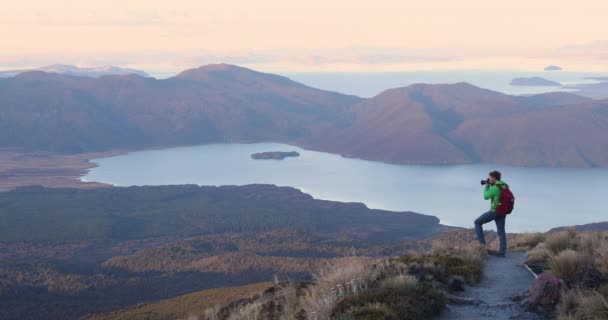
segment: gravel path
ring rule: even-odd
[[[490,256],[487,259],[483,277],[481,281],[478,285],[466,288],[466,290],[458,295],[458,297],[480,301],[478,305],[460,305],[448,304],[448,310],[438,318],[443,320],[460,319],[491,319],[493,320],[504,319],[539,320],[543,318],[535,314],[528,312],[516,302],[513,301],[514,297],[521,296],[529,287],[534,279],[533,275],[526,270],[522,263],[525,258],[525,253],[509,252],[505,258]]]

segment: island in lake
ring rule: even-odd
[[[298,152],[294,151],[288,152],[275,151],[271,152],[267,152],[255,153],[251,155],[251,158],[257,160],[266,160],[270,159],[275,160],[282,160],[288,157],[297,157],[301,155]]]
[[[530,77],[528,78],[516,78],[512,80],[510,84],[514,86],[561,86],[561,83],[543,78],[539,77]]]

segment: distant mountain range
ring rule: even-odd
[[[85,77],[98,77],[106,75],[119,75],[134,74],[146,77],[150,76],[145,72],[140,70],[115,67],[116,66],[93,67],[79,67],[71,65],[56,64],[43,67],[32,69],[11,70],[5,71],[0,71],[0,78],[7,77],[12,77],[24,72],[31,71],[42,71],[50,73],[54,73]]]
[[[418,84],[402,88],[389,89],[370,99],[366,99],[312,88],[283,77],[229,65],[220,64],[187,70],[172,78],[161,80],[134,75],[108,76],[97,78],[85,78],[39,71],[30,71],[0,81],[0,126],[3,130],[0,139],[0,148],[70,152],[199,144],[213,142],[249,142],[274,141],[360,158],[394,163],[447,164],[482,162],[529,166],[558,166],[583,167],[608,166],[608,139],[603,138],[608,132],[608,100],[594,100],[567,93],[553,93],[528,96],[513,96],[479,88],[466,83],[439,85]]]

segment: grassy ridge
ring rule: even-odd
[[[123,310],[93,317],[94,320],[146,319],[150,320],[181,319],[214,320],[345,319],[363,319],[386,320],[411,319],[429,319],[439,314],[446,303],[447,283],[455,277],[461,277],[474,284],[481,276],[485,249],[467,241],[470,232],[456,232],[427,241],[422,241],[426,244],[432,242],[433,248],[429,253],[409,253],[399,257],[379,259],[364,257],[356,257],[336,259],[315,273],[313,282],[276,281],[260,295],[256,293],[245,299],[239,297],[221,304],[213,303],[206,303],[206,308],[201,308],[203,304],[184,303],[198,296],[207,296],[212,291],[204,291],[143,306],[136,306]],[[446,249],[446,241],[450,241],[451,247]],[[220,296],[225,291],[219,290]]]

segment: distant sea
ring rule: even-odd
[[[537,72],[521,71],[420,71],[418,72],[349,73],[287,73],[281,74],[294,80],[313,87],[364,97],[372,97],[386,89],[406,86],[417,83],[425,83],[432,84],[466,82],[479,87],[512,95],[534,94],[557,91],[570,91],[560,87],[544,86],[540,87],[522,86],[513,86],[509,84],[516,77],[540,77],[559,82],[563,85],[586,84],[599,82],[586,78],[607,76],[606,74],[553,71],[541,71]]]
[[[432,84],[466,82],[479,87],[513,95],[532,94],[557,91],[569,91],[560,87],[542,87],[510,86],[511,80],[518,77],[532,77],[536,76],[559,82],[563,85],[586,84],[599,82],[586,78],[597,77],[607,77],[607,73],[553,71],[540,71],[536,72],[524,71],[512,71],[460,70],[458,71],[423,71],[401,72],[359,72],[321,72],[277,73],[293,80],[316,88],[364,97],[372,97],[387,89],[406,86],[417,83],[425,83]],[[168,78],[175,74],[165,72],[152,74],[159,78]]]

